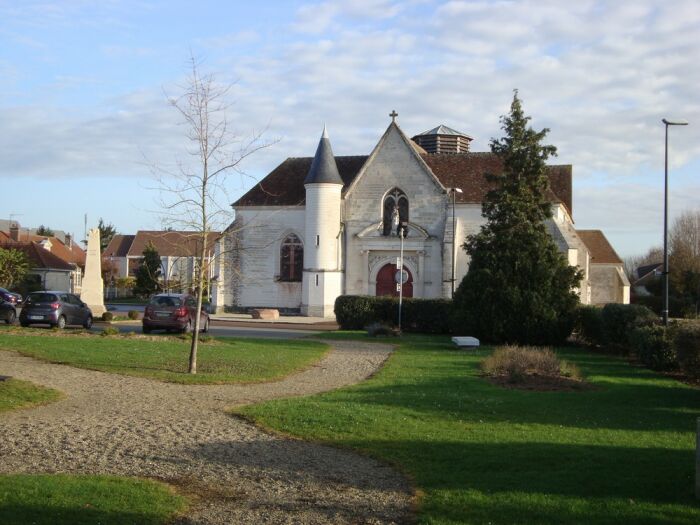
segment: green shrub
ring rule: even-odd
[[[678,325],[674,331],[673,344],[681,370],[688,376],[695,379],[700,379],[700,323],[683,323]]]
[[[375,315],[374,298],[369,296],[357,296],[347,295],[340,296],[335,300],[334,311],[338,323],[342,329],[350,330],[357,329],[362,329],[367,325],[376,320]]]
[[[605,342],[610,345],[614,345],[627,350],[631,349],[631,344],[629,335],[634,328],[645,326],[650,326],[659,322],[659,318],[650,310],[644,306],[632,304],[617,304],[611,303],[604,306],[602,313],[602,318]]]
[[[109,326],[104,328],[100,335],[106,337],[106,336],[110,336],[119,335],[119,329],[115,327]]]
[[[114,316],[115,315],[111,312],[107,311],[108,312],[104,312],[101,317],[102,321],[109,322],[113,320]]]
[[[600,307],[589,305],[580,305],[577,311],[576,330],[579,338],[591,345],[601,345],[605,344],[605,334],[603,322],[603,311]]]
[[[633,328],[629,334],[630,345],[632,349],[645,366],[655,370],[671,370],[678,367],[677,358],[673,345],[672,331],[661,325],[654,325],[650,326],[641,326]]]
[[[130,310],[127,315],[130,320],[137,320],[139,317],[139,312],[135,310]]]
[[[398,324],[398,298],[390,297],[356,296],[340,296],[336,300],[334,309],[337,321],[342,329],[363,329],[373,323],[380,323],[392,325]],[[403,331],[423,333],[448,333],[451,301],[444,299],[423,299],[412,298],[403,300],[401,326]]]

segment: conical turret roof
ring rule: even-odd
[[[325,126],[310,169],[304,181],[304,184],[319,183],[330,183],[343,185],[344,184],[338,170]]]

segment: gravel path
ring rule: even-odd
[[[410,514],[411,490],[407,481],[394,470],[374,460],[330,447],[282,438],[265,432],[240,419],[225,414],[224,408],[278,398],[305,395],[326,391],[362,381],[379,368],[392,350],[389,346],[351,342],[334,342],[332,351],[314,367],[276,382],[247,385],[177,385],[47,363],[0,350],[0,373],[60,390],[67,398],[50,405],[0,414],[0,472],[57,472],[126,475],[156,478],[172,483],[195,496],[195,504],[179,524],[258,524],[262,523],[329,524],[369,524],[402,523]]]

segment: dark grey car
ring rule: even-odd
[[[1,298],[0,299],[0,320],[4,320],[6,324],[13,324],[16,318],[16,310],[14,304]]]
[[[33,292],[25,298],[19,318],[20,324],[25,327],[31,324],[45,324],[62,329],[68,325],[80,325],[87,329],[91,328],[93,320],[92,313],[88,306],[79,299],[76,295],[61,291],[45,291],[43,292]]]

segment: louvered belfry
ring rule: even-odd
[[[418,144],[429,154],[457,154],[469,152],[469,146],[473,138],[463,133],[443,125],[440,125],[432,129],[419,134],[411,139]]]

